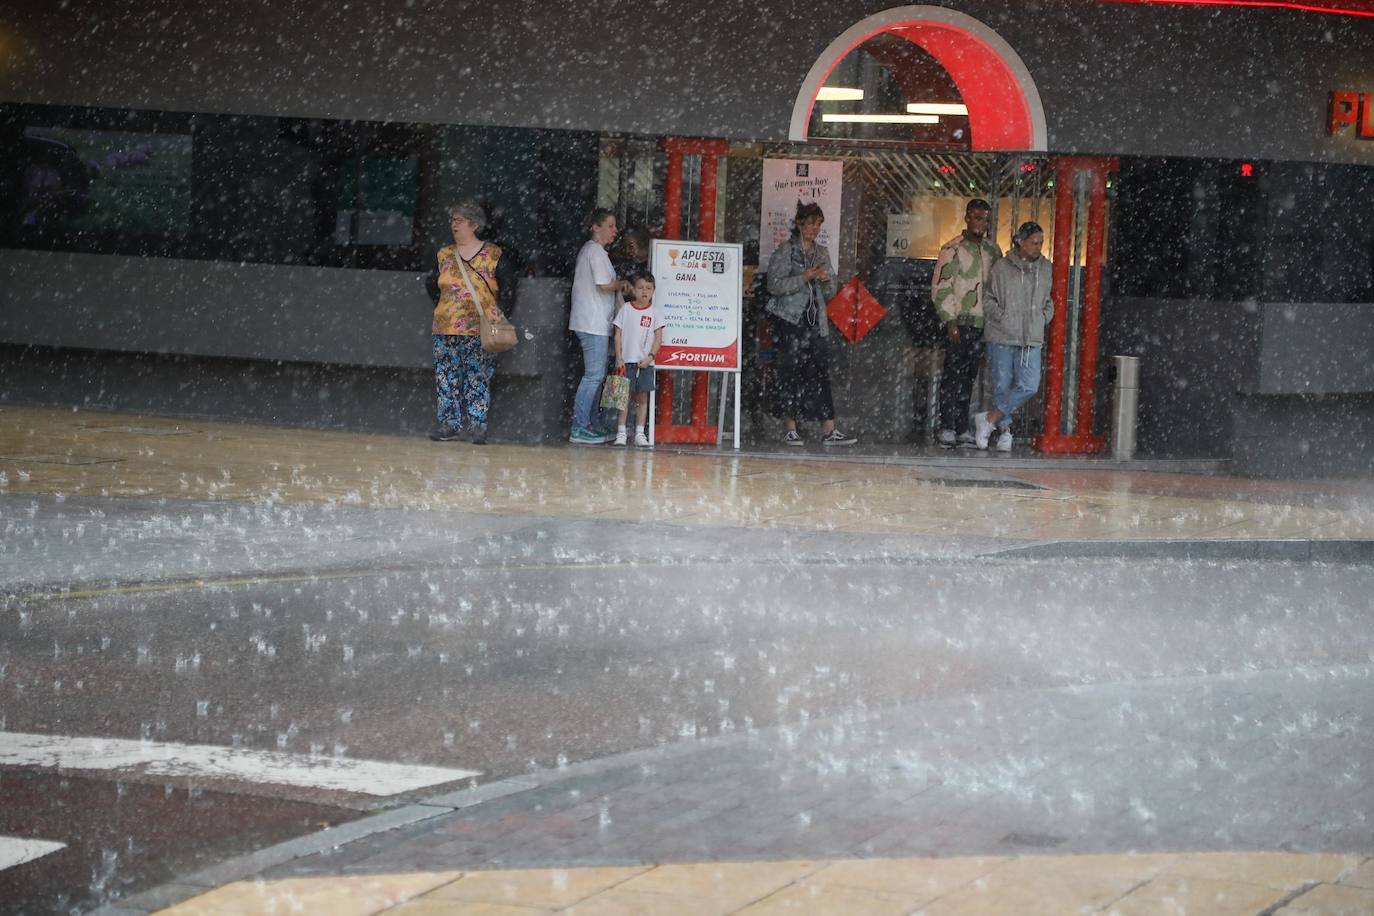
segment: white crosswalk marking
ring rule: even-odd
[[[332,757],[320,757],[218,746],[5,732],[0,732],[0,766],[58,768],[75,771],[126,771],[154,776],[225,779],[256,784],[277,785],[340,791],[384,797],[478,776],[478,771]]]
[[[35,860],[66,847],[65,843],[5,836],[0,836],[0,871]]]

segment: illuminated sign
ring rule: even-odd
[[[1374,93],[1363,93],[1347,90],[1331,91],[1328,114],[1328,134],[1337,136],[1348,128],[1353,129],[1353,134],[1361,139],[1374,140],[1374,114],[1371,110]]]
[[[1374,17],[1374,11],[1369,0],[1328,0],[1328,2],[1301,2],[1301,0],[1106,0],[1106,2],[1212,7],[1221,6],[1239,7],[1284,8],[1297,11],[1357,17]]]

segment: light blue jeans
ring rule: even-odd
[[[1008,429],[1012,426],[1011,414],[1037,393],[1041,377],[1041,346],[1026,347],[993,343],[987,343],[988,364],[994,391],[993,396],[993,405],[1002,415],[996,425],[999,429]]]
[[[578,331],[576,335],[583,353],[584,373],[576,390],[572,428],[578,430],[598,431],[593,425],[595,416],[599,415],[598,402],[601,387],[606,374],[611,337]]]

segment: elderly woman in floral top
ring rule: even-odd
[[[466,427],[473,444],[485,444],[495,355],[481,349],[478,308],[483,308],[492,319],[498,309],[509,318],[514,301],[516,266],[500,247],[482,240],[477,234],[485,222],[482,208],[473,201],[462,201],[451,208],[450,213],[454,244],[438,250],[438,278],[439,296],[432,323],[437,403],[437,423],[429,437],[436,442],[458,438]]]

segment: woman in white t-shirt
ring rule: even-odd
[[[569,329],[576,334],[583,353],[584,372],[576,392],[570,442],[588,445],[605,443],[610,438],[599,431],[594,416],[601,386],[606,375],[612,326],[619,300],[620,284],[606,250],[617,238],[616,216],[608,209],[598,208],[592,211],[587,223],[588,239],[577,256],[572,289]]]

